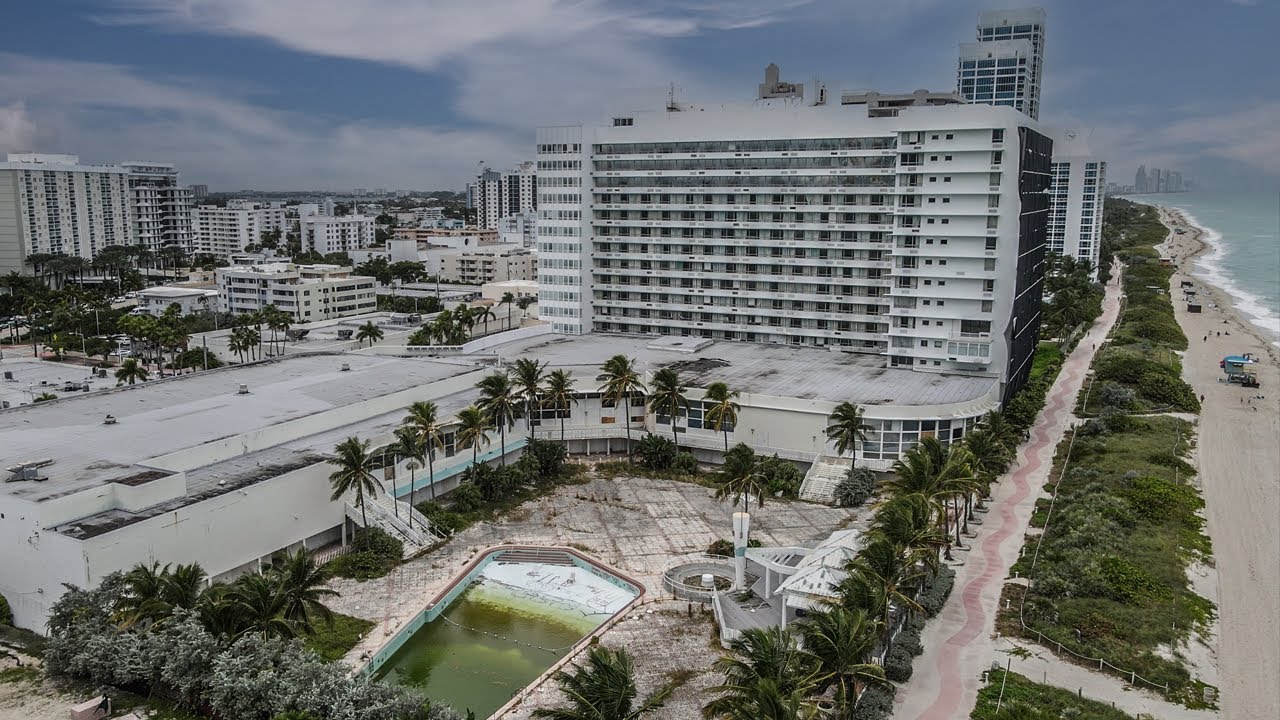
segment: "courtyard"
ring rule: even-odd
[[[563,486],[548,496],[527,502],[495,522],[478,524],[462,532],[437,549],[405,563],[384,578],[365,582],[336,579],[331,586],[342,594],[329,603],[334,611],[372,620],[379,625],[344,658],[356,667],[429,602],[478,552],[498,544],[563,545],[584,552],[640,582],[647,591],[641,602],[600,638],[604,645],[627,648],[633,655],[641,694],[672,680],[683,683],[655,718],[692,718],[707,698],[703,690],[718,681],[710,664],[721,654],[709,609],[677,599],[663,589],[662,573],[675,565],[701,559],[711,541],[730,538],[731,506],[715,500],[711,489],[694,483],[636,477],[603,478],[592,471],[586,484]],[[840,509],[798,501],[774,500],[757,510],[753,504],[751,537],[766,545],[812,545],[840,527],[863,528],[870,515],[870,508]],[[543,684],[505,718],[527,718],[533,707],[555,705],[560,697],[552,682]]]

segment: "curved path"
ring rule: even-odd
[[[922,639],[926,652],[915,678],[899,692],[895,717],[926,720],[944,720],[967,717],[975,704],[982,670],[998,657],[994,637],[994,617],[1003,583],[1020,550],[1039,487],[1046,482],[1055,449],[1071,419],[1075,401],[1098,344],[1103,341],[1118,316],[1121,294],[1118,271],[1107,285],[1102,314],[1066,360],[1031,431],[1031,439],[1019,449],[1014,468],[993,491],[992,506],[979,530],[984,535],[971,546],[962,566],[957,568],[956,591],[938,617],[927,626]]]

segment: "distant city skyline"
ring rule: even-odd
[[[679,96],[698,103],[751,102],[762,66],[775,61],[796,81],[820,79],[832,89],[953,90],[958,43],[972,40],[980,11],[1037,6],[1045,8],[1052,29],[1046,45],[1040,121],[1084,133],[1118,178],[1133,178],[1138,166],[1178,168],[1204,185],[1273,184],[1279,186],[1280,80],[1268,73],[1244,73],[1280,22],[1277,4],[1232,0],[1149,3],[1018,3],[923,0],[895,3],[794,0],[779,10],[776,3],[663,2],[638,6],[608,0],[533,3],[511,0],[480,15],[463,2],[411,3],[383,0],[353,8],[336,0],[286,0],[265,5],[247,0],[68,0],[15,6],[10,21],[22,29],[0,53],[0,151],[68,152],[95,164],[125,157],[178,165],[184,183],[226,189],[464,188],[480,161],[501,169],[532,157],[536,126],[604,117],[611,108],[648,109],[664,101],[673,83]]]

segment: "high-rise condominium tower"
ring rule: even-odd
[[[128,182],[134,205],[134,242],[153,252],[166,247],[175,247],[189,253],[193,248],[194,237],[193,224],[193,208],[194,192],[192,188],[179,185],[177,168],[171,164],[143,162],[126,162],[121,165],[128,173]]]
[[[1007,108],[941,102],[938,95],[884,97],[872,93],[842,96],[840,104],[801,105],[791,97],[740,107],[620,114],[605,126],[548,127],[538,130],[539,214],[539,305],[542,318],[562,333],[625,332],[828,347],[883,356],[885,366],[997,374],[1014,390],[1025,380],[1038,326],[1052,143],[1029,117]]]
[[[960,44],[957,89],[970,102],[1013,107],[1035,119],[1039,117],[1039,101],[1044,59],[1045,27],[1045,12],[1039,8],[985,12],[980,15],[977,30],[977,42]]]
[[[477,225],[482,228],[497,229],[499,220],[514,215],[535,213],[537,208],[537,175],[533,162],[525,162],[504,173],[484,168],[475,181],[475,206],[477,210]]]

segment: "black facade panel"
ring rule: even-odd
[[[1007,402],[1027,383],[1039,333],[1049,202],[1048,191],[1051,175],[1052,140],[1026,126],[1019,129],[1019,176],[1020,214],[1016,290],[1012,310],[1012,322],[1006,338],[1010,351],[1002,402]]]

